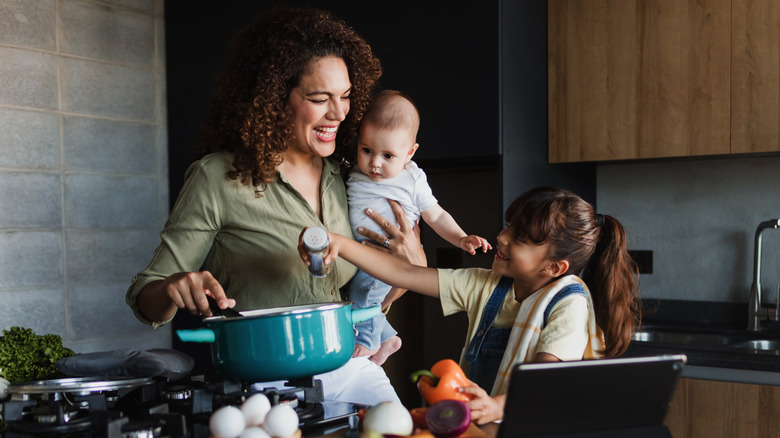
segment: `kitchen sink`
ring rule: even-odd
[[[727,346],[734,348],[740,348],[753,350],[772,351],[780,351],[780,340],[756,339],[748,339],[750,340],[738,341],[730,344]]]
[[[730,343],[731,339],[727,336],[706,333],[684,332],[680,332],[653,330],[638,331],[633,335],[633,340],[639,342],[644,342],[668,344],[678,344],[704,346],[724,346]]]
[[[685,330],[658,328],[645,328],[633,334],[632,343],[645,343],[657,345],[667,345],[677,347],[684,347],[700,349],[715,349],[720,350],[724,349],[732,351],[740,350],[754,352],[765,352],[780,355],[780,337],[774,338],[764,333],[732,330],[719,333],[708,331]]]

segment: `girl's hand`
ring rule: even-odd
[[[427,266],[427,259],[419,239],[419,226],[411,227],[400,204],[393,200],[388,200],[400,227],[395,227],[393,223],[377,213],[372,209],[366,209],[366,214],[383,229],[385,235],[360,227],[356,230],[362,235],[379,244],[366,241],[364,244],[383,251],[391,253],[413,264],[420,266]]]
[[[459,245],[461,249],[471,254],[472,255],[476,255],[476,250],[481,248],[483,253],[485,253],[489,250],[492,250],[492,247],[486,239],[479,236],[473,235],[466,235],[468,236],[461,237],[459,241]]]
[[[458,390],[462,393],[468,394],[474,397],[471,401],[467,402],[467,404],[471,410],[471,419],[479,425],[485,424],[502,419],[505,400],[505,395],[500,395],[493,397],[489,396],[485,390],[478,386],[474,382],[470,381],[471,386],[466,387],[462,387]]]
[[[337,259],[341,248],[340,241],[341,236],[328,232],[328,237],[329,245],[327,250],[327,254],[323,258],[323,262],[326,266],[328,265]],[[303,235],[309,227],[304,227],[299,236],[298,250],[301,258],[308,267],[312,264],[303,242]]]
[[[213,316],[206,297],[208,295],[214,298],[221,309],[235,306],[235,300],[227,297],[221,285],[213,276],[209,271],[201,271],[199,272],[181,272],[174,274],[163,280],[162,285],[168,298],[180,309],[186,308],[191,314],[206,316]]]

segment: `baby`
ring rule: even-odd
[[[369,207],[389,219],[396,218],[386,200],[391,199],[400,202],[412,226],[421,218],[440,236],[452,244],[473,255],[480,247],[484,253],[493,247],[484,238],[474,235],[467,235],[450,215],[438,203],[433,195],[425,174],[411,159],[419,146],[416,139],[420,121],[417,109],[410,99],[397,91],[387,90],[380,93],[369,107],[361,123],[357,149],[357,165],[351,170],[347,183],[347,193],[351,225],[355,239],[361,241],[367,239],[355,231],[359,226],[381,233],[381,229],[363,212]],[[380,365],[402,345],[400,339],[383,314],[355,326],[357,332],[353,357],[369,355],[371,360]],[[373,278],[361,270],[356,275],[350,284],[349,296],[357,309],[382,304],[392,286]]]

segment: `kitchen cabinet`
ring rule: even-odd
[[[665,423],[674,438],[763,437],[780,437],[780,386],[750,384],[681,378],[667,413]]]
[[[780,37],[780,5],[774,0],[657,0],[636,1],[616,0],[549,0],[548,8],[549,161],[553,163],[733,154],[780,151]]]
[[[731,107],[731,153],[737,153],[780,151],[780,3],[775,0],[732,0],[732,54]]]

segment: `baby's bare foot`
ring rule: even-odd
[[[400,337],[394,336],[381,343],[380,348],[376,353],[369,357],[369,360],[381,366],[387,359],[391,355],[400,349],[402,344]]]
[[[378,352],[378,350],[370,350],[366,347],[362,345],[358,344],[355,344],[355,348],[354,348],[352,357],[358,357],[369,356]]]

